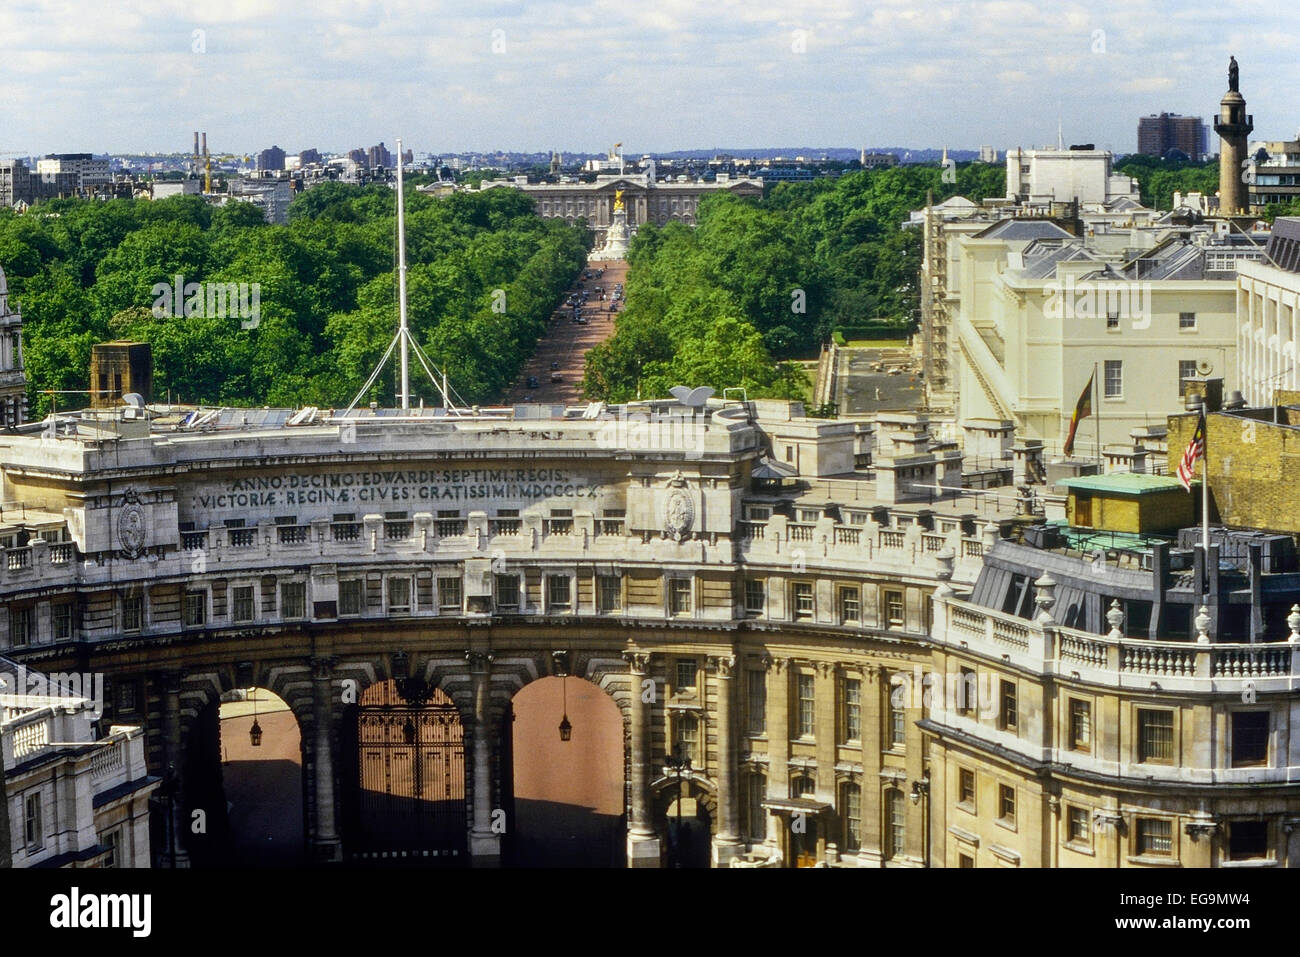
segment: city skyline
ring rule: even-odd
[[[213,151],[248,153],[276,142],[291,153],[310,146],[333,151],[402,137],[419,151],[598,151],[621,139],[628,155],[677,149],[752,148],[797,143],[831,146],[1030,147],[1056,142],[1059,121],[1065,141],[1134,152],[1136,117],[1166,111],[1209,118],[1224,89],[1223,64],[1236,53],[1263,139],[1290,138],[1299,122],[1282,96],[1297,68],[1289,56],[1296,32],[1280,14],[1260,14],[1245,3],[1062,4],[1045,9],[1017,2],[808,4],[795,16],[780,7],[730,4],[704,12],[682,2],[643,7],[599,1],[587,4],[488,4],[468,13],[402,3],[328,3],[302,19],[280,4],[235,3],[220,11],[163,1],[122,10],[33,2],[14,7],[0,47],[11,77],[11,103],[44,103],[43,109],[4,110],[2,152],[182,152],[195,129],[207,130]],[[111,110],[84,90],[112,90]]]

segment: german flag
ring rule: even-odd
[[[1081,420],[1092,415],[1092,398],[1093,382],[1096,372],[1095,368],[1076,404],[1071,420],[1067,437],[1064,446],[1064,453],[1067,457],[1072,455],[1077,428]]]

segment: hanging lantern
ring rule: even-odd
[[[562,720],[559,726],[560,738],[562,742],[567,742],[571,740],[572,726],[567,716],[567,675],[562,677],[563,713]]]
[[[250,739],[252,747],[261,747],[263,732],[255,716],[255,719],[250,729]]]
[[[565,713],[559,726],[560,737],[561,741],[566,742],[571,740],[572,726]]]

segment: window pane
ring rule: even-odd
[[[748,730],[752,733],[761,734],[766,732],[766,672],[759,670],[751,670],[747,672],[748,692]]]
[[[1120,398],[1123,394],[1123,381],[1122,360],[1105,360],[1104,369],[1105,397],[1112,398]]]
[[[1159,711],[1139,709],[1138,715],[1139,731],[1139,761],[1171,761],[1173,756],[1173,713],[1169,711]]]
[[[810,674],[799,674],[797,678],[798,702],[798,732],[800,736],[813,736],[815,731],[815,719],[814,676]]]
[[[861,739],[861,680],[848,678],[844,682],[844,733],[846,741],[857,741]]]

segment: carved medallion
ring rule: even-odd
[[[144,507],[140,503],[138,497],[133,489],[128,489],[123,497],[123,504],[119,512],[117,524],[118,537],[121,550],[126,557],[132,559],[139,557],[144,548],[146,537],[146,516]]]
[[[694,507],[690,495],[685,489],[675,488],[666,496],[664,512],[664,535],[679,543],[689,535],[694,519]]]

